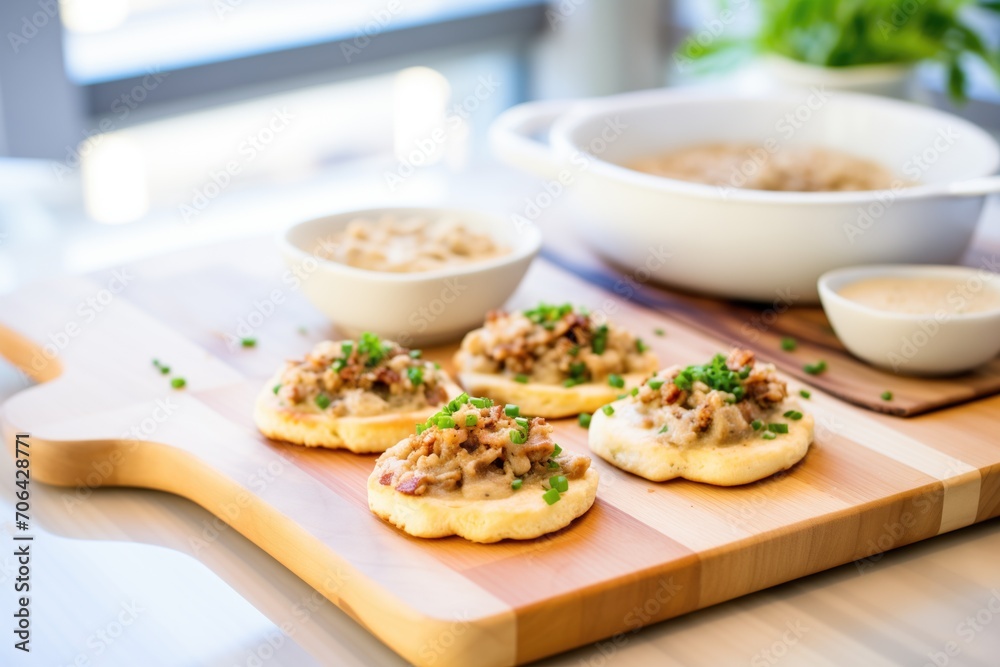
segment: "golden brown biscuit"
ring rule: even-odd
[[[488,396],[499,402],[517,403],[525,414],[554,418],[592,411],[636,387],[658,367],[658,359],[639,338],[609,322],[602,322],[587,312],[567,304],[556,306],[542,304],[535,308],[521,312],[491,312],[483,327],[467,334],[455,359],[459,380],[465,390],[475,395]]]
[[[474,542],[494,542],[505,539],[530,539],[561,529],[586,512],[595,500],[599,475],[590,466],[590,457],[568,454],[551,440],[552,428],[543,418],[523,419],[514,405],[495,405],[488,399],[470,398],[464,393],[426,423],[425,427],[388,450],[379,459],[367,482],[369,507],[377,515],[413,536],[430,538],[458,535]]]
[[[265,436],[301,445],[348,449],[359,453],[382,452],[412,432],[415,424],[423,421],[460,391],[434,364],[420,360],[419,354],[370,334],[363,334],[358,341],[327,341],[319,343],[303,360],[290,362],[265,385],[256,402],[254,417],[257,426]]]
[[[723,486],[746,484],[790,468],[805,456],[813,439],[814,423],[812,416],[802,413],[798,404],[788,398],[786,385],[776,375],[772,365],[755,364],[752,352],[735,349],[727,359],[720,354],[705,366],[673,367],[658,373],[642,387],[637,395],[616,401],[593,415],[588,439],[591,451],[618,467],[653,481],[663,481],[680,477],[694,481]]]

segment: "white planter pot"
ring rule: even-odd
[[[828,90],[856,92],[879,95],[901,99],[911,99],[912,95],[915,68],[915,64],[882,64],[853,66],[839,68],[814,66],[780,56],[768,55],[761,58],[762,70],[779,88],[801,88],[824,87]]]

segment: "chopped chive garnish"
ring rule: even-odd
[[[560,495],[558,490],[554,488],[550,488],[543,493],[543,498],[547,504],[551,506],[555,503],[560,499]]]
[[[555,457],[560,455],[561,454],[563,450],[560,445],[554,443],[554,447],[552,456]]]
[[[520,478],[515,478],[512,482],[510,487],[514,490],[519,490],[522,486],[524,481]]]
[[[789,410],[784,413],[783,416],[794,421],[802,419],[803,415],[802,413],[794,410]]]
[[[780,344],[782,349],[786,351],[794,351],[797,346],[797,342],[795,338],[789,337],[783,337]]]
[[[667,432],[669,428],[667,424],[664,424],[658,431],[659,434],[665,433]]]
[[[550,459],[547,464],[548,469],[557,469],[561,466],[558,465],[560,464],[555,461]]]
[[[606,405],[601,408],[603,413],[608,416],[609,416],[613,415],[615,411],[612,405]]]
[[[506,416],[515,418],[519,416],[519,406],[512,404],[506,404],[504,408],[504,412]]]
[[[466,427],[470,427],[475,426],[478,422],[478,414],[473,413],[466,415],[465,423]]]
[[[697,381],[704,384],[710,389],[732,394],[737,401],[741,400],[746,392],[741,382],[740,373],[728,368],[725,356],[717,353],[708,364],[688,366],[673,379],[673,383],[680,389],[689,392]]]
[[[371,332],[363,332],[360,337],[357,343],[357,354],[365,358],[365,366],[370,368],[377,366],[380,361],[391,351],[391,346],[385,343],[375,334]]]
[[[639,387],[633,387],[629,393],[629,395],[633,396],[637,395],[639,391]]]
[[[581,384],[582,384],[586,381],[581,378],[569,378],[563,381],[563,386],[569,388]]]
[[[784,423],[769,423],[767,426],[767,430],[773,433],[788,434],[788,425]]]
[[[591,342],[591,348],[595,354],[602,355],[606,349],[608,334],[608,329],[607,325],[601,325],[593,332],[593,338]]]
[[[621,393],[623,394],[619,394],[616,396],[616,400],[620,400],[625,398],[629,395],[625,393]]]
[[[535,324],[548,325],[546,328],[552,328],[553,323],[560,320],[573,312],[573,306],[568,303],[558,305],[553,305],[542,302],[534,308],[523,311],[524,315]]]
[[[470,404],[479,409],[490,407],[492,404],[492,400],[485,398],[470,398],[469,401]]]
[[[516,374],[514,377],[514,381],[524,384],[528,383],[529,379],[527,375],[523,374]]]
[[[762,439],[768,440],[772,440],[776,438],[777,437],[774,433],[770,432],[765,432],[761,435]]]
[[[659,390],[665,382],[662,380],[651,380],[647,383],[649,387],[654,390]]]
[[[315,399],[315,403],[321,410],[325,410],[331,404],[331,400],[329,396],[324,393],[319,393]]]
[[[811,394],[812,393],[807,390],[803,389],[799,391],[799,395],[803,398],[807,399],[811,398]]]
[[[449,415],[441,415],[436,418],[436,424],[439,429],[443,429],[454,428],[456,424],[453,418]]]
[[[888,391],[886,391],[881,394],[881,399],[885,401],[891,401],[893,397],[893,396],[892,392]]]
[[[467,393],[463,392],[449,402],[447,407],[449,408],[448,413],[449,414],[453,413],[459,410],[462,406],[466,404],[470,397]]]
[[[351,355],[353,351],[354,346],[353,341],[344,341],[341,345],[342,354],[345,359]]]
[[[162,364],[156,359],[153,359],[153,364],[161,373],[165,375],[170,372],[170,367]]]
[[[570,357],[571,356],[578,356],[578,355],[580,351],[580,346],[576,344],[574,344],[569,350]]]
[[[756,419],[751,422],[751,426],[754,431],[757,431],[763,428],[763,423],[760,419]]]
[[[280,384],[276,384],[273,388],[273,392],[274,394],[278,394],[280,390],[282,385]]]
[[[421,358],[422,354],[422,350],[418,349],[413,349],[408,352],[410,357],[414,359],[418,359]]]
[[[613,373],[608,376],[608,384],[613,387],[619,388],[623,388],[625,384],[624,379],[619,375]]]
[[[510,429],[509,433],[509,437],[512,443],[517,444],[524,444],[526,441],[526,436],[523,431],[516,429]]]
[[[413,386],[420,386],[423,382],[423,369],[419,367],[408,367],[406,372],[408,378]]]
[[[525,430],[529,428],[529,422],[527,418],[521,417],[516,417],[514,420],[518,427]]]
[[[347,363],[343,358],[339,358],[332,361],[331,367],[335,372],[339,372],[346,367]]]
[[[176,377],[171,380],[171,384],[172,388],[176,389],[180,389],[186,387],[186,380],[181,377]]]
[[[562,475],[554,476],[549,479],[550,487],[556,489],[559,493],[564,493],[568,491],[568,481],[566,477]]]
[[[817,375],[823,373],[827,368],[827,364],[823,359],[813,364],[807,364],[803,366],[803,370],[807,373],[813,375]]]
[[[592,416],[590,413],[580,413],[578,417],[578,422],[581,427],[585,428],[589,428],[591,422]]]
[[[663,328],[654,328],[653,333],[657,336],[665,336],[666,332]]]
[[[423,423],[419,423],[417,424],[416,425],[416,434],[419,434],[418,435],[422,433],[428,428],[427,424]]]
[[[644,342],[641,338],[637,338],[635,342],[636,351],[640,354],[642,354],[649,350],[649,346],[646,344]]]

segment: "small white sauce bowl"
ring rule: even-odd
[[[969,298],[972,293],[981,290],[1000,290],[1000,275],[984,269],[955,266],[909,265],[870,265],[838,269],[823,274],[818,281],[818,290],[823,307],[837,336],[852,354],[872,364],[900,374],[921,375],[946,375],[967,371],[990,361],[1000,352],[1000,308],[971,313],[956,313],[943,310],[930,314],[909,314],[885,311],[868,306],[842,296],[839,291],[848,285],[864,279],[883,277],[947,279],[955,282],[955,299]]]
[[[408,346],[421,346],[454,340],[482,324],[486,312],[502,306],[519,284],[541,245],[541,233],[531,224],[517,225],[497,215],[472,210],[417,207],[388,207],[351,211],[298,223],[285,230],[278,239],[281,251],[306,297],[348,336],[356,336],[363,331],[370,331]],[[442,217],[457,218],[471,230],[488,233],[511,250],[508,254],[487,260],[434,271],[398,273],[361,269],[323,258],[321,242],[356,218],[379,218],[385,215],[401,218],[418,215],[431,221]]]

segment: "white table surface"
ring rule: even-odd
[[[70,489],[32,485],[33,545],[32,654],[12,650],[9,615],[13,612],[15,564],[8,536],[13,530],[13,466],[9,456],[0,456],[0,612],[4,617],[0,665],[186,666],[404,665],[404,661],[252,543],[227,527],[207,547],[195,549],[196,540],[212,529],[213,516],[191,503],[159,492],[128,489],[100,489],[81,499]],[[1000,523],[995,520],[890,552],[863,573],[853,563],[645,629],[617,643],[598,643],[540,662],[550,666],[729,665],[961,665],[1000,666]],[[196,228],[180,227],[172,214],[116,229],[53,221],[51,212],[27,202],[8,203],[0,232],[0,290],[60,272],[90,270],[174,247],[274,229],[296,218],[386,199],[377,169],[352,169],[291,188],[237,192],[220,201]],[[448,180],[440,170],[418,175],[395,197],[399,201],[422,203],[459,202],[519,211],[525,197],[537,192],[537,182],[491,168]],[[24,377],[0,361],[0,400],[25,387]],[[993,201],[980,232],[1000,237],[1000,207]],[[32,225],[17,227],[18,216],[33,218]],[[293,629],[287,636],[277,628],[288,621]],[[560,215],[560,204],[543,215]]]

